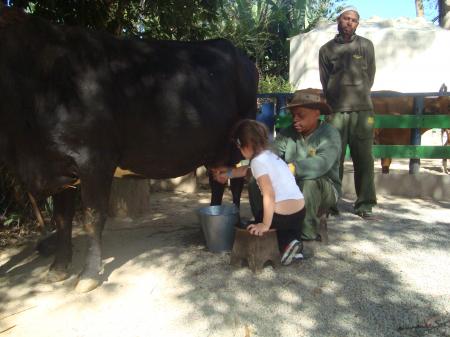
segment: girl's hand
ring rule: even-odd
[[[252,224],[247,227],[247,229],[252,235],[261,236],[270,229],[270,225],[269,227],[267,226],[263,223],[259,223],[257,224]]]
[[[248,172],[249,167],[247,164],[246,166],[242,166],[234,168],[233,171],[233,177],[237,178],[244,177],[247,175],[247,170]]]

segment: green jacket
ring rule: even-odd
[[[371,88],[373,84],[376,70],[374,46],[370,40],[357,35],[353,35],[352,40],[346,44],[340,35],[336,35],[336,37],[322,46],[319,51],[319,66],[320,78],[324,94],[328,103],[332,108],[334,112],[358,111],[373,110],[373,106],[370,96]]]
[[[327,177],[333,184],[339,197],[341,194],[341,183],[339,175],[339,171],[341,150],[341,138],[339,132],[331,125],[326,122],[321,122],[318,128],[311,134],[305,138],[291,126],[280,131],[277,135],[274,142],[274,149],[276,153],[288,163],[293,163],[296,168],[295,175],[297,180],[310,180],[322,177]]]

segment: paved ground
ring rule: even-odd
[[[307,246],[314,256],[298,264],[277,269],[266,267],[260,275],[254,275],[247,268],[236,269],[229,266],[229,254],[215,254],[207,252],[194,209],[208,203],[208,193],[160,192],[153,194],[151,213],[139,220],[109,220],[104,233],[104,282],[99,288],[87,294],[73,293],[75,277],[57,284],[46,284],[41,281],[52,259],[39,257],[34,253],[32,244],[0,251],[0,336],[48,337],[53,336],[121,336],[265,336],[269,337],[328,336],[450,336],[450,203],[429,200],[386,197],[380,196],[376,221],[365,221],[351,213],[351,200],[343,199],[340,204],[341,216],[329,218],[330,246]],[[86,240],[78,227],[74,241],[73,275],[81,270]],[[244,197],[241,214],[249,217],[248,202]]]

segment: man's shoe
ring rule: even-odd
[[[297,254],[302,252],[303,248],[302,242],[301,242],[297,240],[292,240],[285,249],[282,256],[281,261],[282,265],[287,265],[291,264]]]
[[[374,215],[373,215],[372,211],[366,210],[368,211],[358,211],[354,213],[364,219],[368,220],[375,219]]]
[[[333,206],[329,208],[329,213],[334,216],[339,216],[340,214],[340,212],[337,206]]]

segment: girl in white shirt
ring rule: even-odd
[[[277,229],[277,236],[282,255],[281,262],[285,265],[290,264],[295,257],[300,257],[303,247],[300,237],[300,227],[305,215],[304,198],[287,164],[280,158],[269,150],[269,140],[267,126],[255,120],[246,119],[241,121],[234,127],[232,136],[244,157],[250,160],[251,171],[259,186],[263,199],[263,213],[255,215],[255,223],[248,226],[247,229],[251,234],[261,236],[271,228]],[[248,166],[227,169],[226,178],[246,176]],[[224,178],[219,175],[219,179]]]

